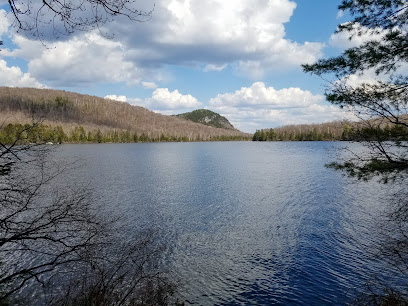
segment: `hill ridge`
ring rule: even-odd
[[[131,105],[127,103],[67,91],[48,89],[0,87],[0,119],[3,124],[14,123],[26,124],[32,122],[32,118],[40,118],[44,124],[52,127],[61,126],[66,135],[73,135],[75,128],[82,126],[86,133],[99,130],[103,133],[126,131],[138,137],[143,134],[148,139],[162,141],[168,139],[172,141],[197,141],[220,140],[234,140],[249,139],[250,135],[237,130],[221,129],[192,122],[173,116],[158,114],[140,106]]]
[[[221,128],[231,130],[236,130],[232,124],[230,123],[228,119],[221,115],[208,109],[198,109],[196,110],[176,115],[178,117],[184,118],[188,120],[208,126],[212,126],[217,128]]]

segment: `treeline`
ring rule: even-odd
[[[385,124],[387,125],[369,126],[365,126],[357,125],[353,127],[346,125],[343,132],[343,140],[356,141],[376,141],[380,142],[387,141],[397,141],[395,142],[404,141],[408,141],[408,127],[403,125],[395,125]]]
[[[87,131],[81,126],[77,126],[67,134],[61,126],[52,126],[41,124],[12,124],[10,123],[0,130],[0,143],[7,144],[12,144],[17,138],[21,144],[30,143],[51,143],[55,144],[70,143],[127,143],[150,142],[176,142],[205,141],[199,138],[190,139],[186,136],[176,137],[161,135],[157,138],[152,138],[143,133],[139,134],[124,130],[102,130],[98,129],[91,131]],[[204,140],[209,141],[236,141],[245,139],[239,136],[214,136]]]
[[[298,125],[289,125],[273,129],[267,129],[257,130],[253,136],[253,141],[325,141],[342,140],[343,138],[344,127],[348,124],[340,121],[335,122],[325,123],[324,124]]]
[[[396,125],[384,124],[375,120],[367,122],[356,122],[340,121],[321,124],[303,125],[290,125],[274,129],[267,129],[257,130],[254,134],[252,140],[255,141],[384,141],[389,140],[404,141],[408,141],[408,127],[401,125]]]
[[[117,139],[125,139],[129,140],[136,135],[144,141],[199,141],[222,140],[250,140],[252,135],[235,130],[231,130],[207,126],[174,116],[168,116],[155,113],[144,108],[126,103],[85,95],[63,91],[45,89],[0,87],[0,118],[1,122],[20,124],[32,123],[32,118],[41,119],[44,124],[52,128],[61,127],[69,140],[76,127],[82,126],[89,142],[94,142],[94,134],[98,133],[103,135],[104,142],[121,142]]]

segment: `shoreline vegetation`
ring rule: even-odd
[[[19,143],[29,144],[30,143],[73,144],[111,143],[141,143],[164,142],[194,142],[217,141],[249,141],[250,137],[237,136],[231,135],[210,136],[207,138],[200,138],[200,136],[192,138],[187,136],[167,136],[164,134],[154,137],[144,134],[133,133],[127,130],[118,130],[114,129],[104,130],[99,129],[86,131],[83,126],[75,126],[68,134],[64,131],[63,127],[59,125],[55,126],[38,123],[31,124],[9,123],[0,130],[0,142],[6,144],[11,144],[18,134],[22,135]]]
[[[382,123],[380,118],[375,120],[354,122],[346,121],[337,121],[319,124],[288,125],[283,127],[257,130],[252,137],[252,141],[359,141],[408,141],[408,127],[394,124]],[[404,116],[402,120],[408,120]]]
[[[19,88],[0,87],[0,143],[10,144],[16,135],[21,135],[19,143],[23,144],[34,143],[72,144],[91,143],[139,143],[162,142],[195,142],[218,141],[365,141],[408,141],[408,127],[384,123],[377,120],[353,122],[349,121],[337,121],[318,124],[310,124],[288,125],[276,128],[264,129],[257,130],[254,134],[244,133],[234,128],[226,118],[208,110],[198,110],[188,113],[170,116],[158,114],[141,107],[122,102],[64,91],[47,89]]]
[[[46,142],[59,143],[124,143],[147,142],[182,142],[205,141],[250,141],[253,135],[234,129],[219,128],[198,123],[182,118],[155,113],[144,108],[123,102],[58,90],[45,89],[0,87],[0,141],[9,144],[14,135],[22,133],[23,138],[20,142],[33,143],[42,143]]]

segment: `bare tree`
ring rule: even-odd
[[[7,298],[26,286],[33,280],[44,282],[43,276],[51,272],[58,266],[81,260],[86,249],[98,242],[103,225],[96,217],[91,206],[91,195],[88,188],[61,188],[53,183],[54,179],[66,170],[65,166],[51,162],[47,159],[51,149],[46,146],[21,144],[24,138],[24,129],[11,144],[0,144],[0,247],[1,263],[0,284],[2,288],[0,298]]]
[[[118,219],[104,217],[99,213],[90,188],[86,186],[66,185],[67,179],[62,179],[72,165],[63,164],[53,157],[53,147],[41,144],[24,144],[26,130],[22,130],[10,144],[0,144],[0,302],[9,299],[25,303],[25,295],[34,293],[40,299],[30,303],[57,305],[144,305],[165,305],[174,290],[174,286],[165,275],[159,263],[164,249],[157,234],[150,231],[126,238],[126,234],[118,230]]]
[[[163,253],[164,249],[157,236],[158,232],[150,229],[139,234],[137,238],[129,242],[110,241],[96,249],[97,256],[92,256],[88,262],[81,266],[81,273],[74,272],[65,285],[63,295],[50,294],[49,305],[104,305],[108,306],[121,305],[167,305],[176,288],[173,282],[169,280],[167,273],[163,273],[159,263]]]
[[[118,16],[123,16],[133,21],[142,22],[150,19],[154,8],[153,3],[150,9],[144,10],[138,10],[137,1],[133,0],[70,0],[66,1],[52,0],[35,1],[29,0],[8,0],[9,7],[14,19],[14,25],[18,30],[42,39],[51,34],[57,38],[63,35],[68,35],[78,31],[86,31],[99,28],[106,23],[111,21]]]

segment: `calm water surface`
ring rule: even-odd
[[[383,269],[379,263],[367,257],[358,242],[373,239],[373,217],[382,209],[381,199],[384,187],[375,183],[354,183],[335,171],[325,168],[324,164],[334,160],[338,149],[345,143],[321,142],[225,142],[220,143],[167,143],[143,144],[63,145],[59,154],[66,159],[79,159],[83,166],[77,169],[73,179],[85,182],[90,181],[107,211],[125,215],[130,225],[129,235],[138,228],[154,226],[161,229],[170,246],[167,258],[169,268],[184,284],[180,297],[186,304],[201,305],[253,305],[257,304],[308,305],[324,305],[343,304],[356,294],[356,288],[361,288],[365,281]]]

